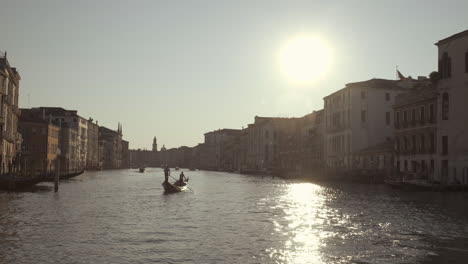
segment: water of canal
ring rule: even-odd
[[[52,185],[45,183],[27,192],[12,193],[0,192],[0,264],[23,263],[465,263],[468,258],[468,193],[412,193],[393,190],[383,185],[333,184],[317,184],[217,172],[186,171],[193,192],[164,195],[161,185],[163,174],[161,169],[149,168],[143,174],[133,170],[87,172],[72,180],[61,182],[59,194],[54,194]]]

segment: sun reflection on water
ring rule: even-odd
[[[335,213],[330,211],[325,204],[326,200],[331,198],[325,195],[323,187],[309,183],[289,184],[284,194],[280,198],[277,205],[283,210],[284,216],[274,220],[275,232],[285,236],[285,242],[283,248],[272,248],[269,250],[270,258],[275,259],[277,263],[324,263],[321,253],[321,248],[325,246],[325,239],[332,235],[332,232],[325,230],[330,221],[329,215]]]

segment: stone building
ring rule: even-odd
[[[204,141],[205,147],[202,149],[205,151],[204,155],[206,159],[207,163],[205,165],[206,169],[217,170],[234,170],[234,162],[232,152],[232,147],[233,141],[237,141],[243,131],[239,129],[220,129],[218,130],[212,131],[204,134],[205,139]]]
[[[289,176],[293,177],[298,176],[302,177],[317,176],[321,174],[321,170],[323,166],[323,110],[316,111],[303,117],[295,119],[293,125],[295,127],[293,132],[289,134],[283,134],[279,141],[279,165],[280,167],[278,171],[282,176]]]
[[[395,154],[395,166],[396,172],[400,172],[407,175],[411,173],[414,178],[433,180],[434,176],[436,155],[437,119],[437,101],[438,95],[437,91],[433,85],[429,84],[426,86],[408,93],[398,95],[395,100],[394,109],[394,114],[395,118],[394,122],[395,130],[394,146]]]
[[[393,138],[394,133],[393,118],[394,120],[392,107],[396,96],[409,91],[418,84],[427,82],[427,80],[414,80],[410,78],[402,80],[373,79],[366,81],[346,84],[346,87],[324,98],[325,139],[324,158],[324,162],[329,172],[349,171],[358,168],[358,160],[354,158],[354,154],[359,151],[375,146],[379,145]]]
[[[119,122],[118,128],[116,131],[102,126],[99,127],[99,142],[101,163],[103,169],[117,169],[121,168],[122,164],[122,128]]]
[[[440,78],[437,83],[437,91],[439,95],[437,102],[439,111],[437,115],[437,157],[435,163],[436,178],[444,183],[468,183],[468,124],[467,120],[468,84],[468,30],[467,30],[441,40],[436,43],[438,50],[438,70]]]
[[[297,131],[296,126],[297,118],[260,117],[256,115],[254,124],[249,124],[242,135],[241,144],[241,149],[245,152],[245,156],[241,158],[243,161],[241,172],[248,173],[264,173],[278,170],[280,165],[280,144],[284,144],[289,136],[294,134]]]
[[[60,129],[61,133],[59,143],[61,152],[60,156],[60,160],[61,168],[60,166],[61,173],[67,174],[70,173],[74,173],[83,170],[82,163],[80,159],[80,148],[81,144],[78,130],[76,126],[71,126],[66,122],[60,125]]]
[[[44,120],[37,116],[32,115],[27,109],[22,109],[19,121],[19,130],[23,137],[23,149],[22,154],[24,163],[22,166],[23,172],[28,175],[41,175],[53,173],[56,171],[57,159],[57,151],[60,147],[59,142],[60,130],[59,126],[50,122],[50,120]]]
[[[122,140],[122,145],[121,164],[121,168],[130,168],[130,157],[129,146],[129,142],[125,140]]]
[[[99,136],[99,127],[97,122],[93,124],[93,119],[89,117],[88,121],[87,132],[87,147],[86,164],[86,168],[91,170],[95,170],[100,168],[99,163],[100,158],[99,155],[99,144],[98,140]]]
[[[7,58],[7,52],[4,53],[0,53],[0,133],[0,173],[7,173],[13,171],[18,164],[18,154],[20,154],[22,137],[20,133],[18,133],[18,120],[20,113],[18,106],[19,88],[19,83],[21,78],[16,68],[11,67]]]
[[[30,110],[42,115],[44,119],[50,117],[54,123],[60,123],[62,127],[66,127],[65,142],[64,144],[69,144],[71,150],[73,150],[73,156],[71,153],[68,159],[77,159],[75,160],[70,160],[69,163],[71,167],[74,171],[76,165],[78,170],[82,170],[86,169],[88,141],[88,120],[85,119],[78,115],[77,110],[68,110],[58,107],[37,107]],[[77,132],[75,140],[75,132]],[[70,140],[67,140],[68,136]],[[76,154],[75,151],[75,146],[76,148]]]

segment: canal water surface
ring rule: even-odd
[[[143,174],[133,170],[87,172],[74,179],[61,183],[59,193],[55,195],[51,184],[41,184],[29,192],[12,193],[0,192],[0,264],[23,263],[468,263],[468,193],[412,193],[393,190],[383,185],[331,184],[317,184],[217,172],[186,171],[193,192],[164,195],[161,185],[163,174],[161,169],[149,168]]]

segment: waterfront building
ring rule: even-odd
[[[66,174],[79,172],[84,169],[82,166],[82,161],[80,158],[80,152],[81,142],[78,131],[77,127],[66,122],[59,125],[61,133],[59,142],[61,154],[60,155],[60,161],[61,166],[60,168],[61,172]]]
[[[395,132],[394,144],[395,156],[395,167],[396,171],[407,175],[411,174],[412,178],[434,180],[435,163],[437,152],[436,144],[437,132],[437,105],[438,93],[434,86],[429,82],[427,85],[408,93],[398,95],[395,100],[394,109],[394,114],[395,118],[394,122]]]
[[[441,40],[435,44],[438,48],[438,65],[439,79],[437,83],[437,90],[439,94],[437,101],[438,108],[437,121],[438,126],[437,131],[437,156],[435,164],[436,178],[444,183],[468,183],[468,128],[466,104],[468,101],[468,30],[467,30]]]
[[[290,134],[286,134],[282,135],[279,141],[279,162],[280,166],[279,171],[283,176],[299,176],[303,177],[308,176],[315,176],[320,175],[323,167],[323,110],[319,110],[300,118],[294,119],[294,124],[295,130]]]
[[[7,52],[4,53],[0,53],[0,173],[6,173],[13,172],[18,166],[19,155],[21,151],[21,146],[22,138],[20,133],[18,133],[18,120],[20,113],[18,106],[19,84],[21,78],[16,68],[11,67],[7,58]]]
[[[122,128],[120,122],[116,131],[102,126],[99,127],[99,138],[100,156],[103,169],[117,169],[121,168],[122,164]]]
[[[280,161],[279,156],[280,144],[284,144],[287,138],[296,132],[296,126],[297,118],[262,117],[256,116],[253,124],[249,124],[242,135],[241,144],[241,151],[245,151],[245,157],[241,157],[242,163],[242,171],[246,173],[261,173],[270,172],[279,169]]]
[[[88,169],[95,170],[100,168],[99,163],[99,144],[98,140],[99,134],[99,127],[97,122],[93,124],[93,119],[89,117],[88,121],[87,132],[87,145],[86,164],[86,168]]]
[[[372,79],[367,81],[346,84],[346,87],[329,95],[324,98],[325,137],[324,162],[329,173],[338,172],[350,171],[354,169],[361,169],[359,165],[359,160],[354,158],[355,153],[368,148],[382,144],[392,139],[394,135],[393,116],[393,111],[392,107],[395,101],[395,96],[409,91],[413,88],[421,83],[427,82],[427,79],[417,80],[410,78],[399,80]]]
[[[122,147],[121,160],[122,158],[121,164],[121,168],[130,168],[130,161],[129,146],[129,142],[125,140],[122,140]]]
[[[237,129],[219,129],[204,134],[204,139],[205,147],[202,149],[205,151],[204,155],[207,161],[204,168],[215,170],[233,170],[234,165],[233,164],[234,162],[232,152],[232,145],[234,141],[237,141],[243,130]]]
[[[21,167],[23,172],[28,175],[41,175],[53,173],[56,171],[57,159],[58,157],[57,152],[60,146],[59,143],[60,129],[58,125],[52,123],[51,120],[44,120],[36,116],[32,115],[28,109],[21,109],[21,113],[18,128],[23,137],[22,152],[22,157],[23,163]]]
[[[67,127],[67,131],[65,137],[66,139],[69,135],[72,141],[77,141],[73,142],[66,141],[65,145],[66,144],[70,143],[71,150],[73,151],[73,156],[75,160],[70,160],[69,164],[73,164],[71,168],[75,169],[75,164],[80,171],[86,168],[87,156],[88,142],[88,120],[78,115],[77,110],[67,110],[63,108],[59,107],[39,107],[37,108],[33,108],[30,110],[43,115],[43,120],[50,116],[54,123],[61,123],[63,127]],[[75,140],[74,135],[76,129],[77,137]],[[76,143],[76,151],[77,155],[75,157],[75,145]]]

